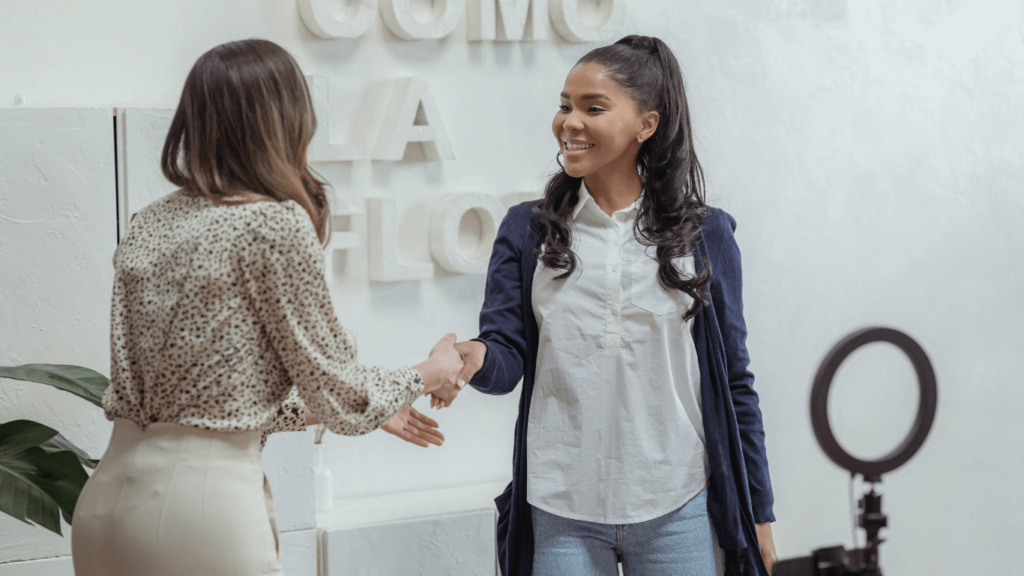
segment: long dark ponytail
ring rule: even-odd
[[[591,63],[599,64],[617,83],[630,92],[640,112],[657,111],[661,117],[656,132],[643,143],[637,156],[637,168],[645,188],[634,227],[634,235],[641,244],[656,247],[659,283],[668,290],[682,290],[694,299],[694,303],[683,318],[690,319],[709,302],[705,289],[711,278],[711,268],[708,262],[702,272],[686,277],[673,264],[673,259],[692,255],[700,236],[700,226],[706,214],[703,173],[694,148],[689,111],[680,67],[669,47],[657,37],[627,36],[614,44],[593,50],[582,58],[576,65]],[[565,271],[557,278],[568,278],[575,270],[578,260],[571,248],[572,239],[569,218],[578,200],[582,178],[572,178],[562,169],[548,181],[542,201],[534,208],[534,217],[545,240],[538,256],[546,267]]]

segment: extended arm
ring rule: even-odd
[[[474,340],[487,346],[481,366],[468,383],[476,389],[486,394],[500,395],[512,392],[524,375],[524,362],[527,355],[525,321],[523,317],[524,295],[522,260],[528,234],[530,204],[523,204],[509,211],[498,230],[489,265],[484,302],[480,315],[480,335]]]
[[[312,225],[304,211],[296,205],[267,203],[262,209],[268,214],[264,224],[252,230],[241,251],[241,271],[258,316],[287,373],[310,410],[334,432],[345,435],[360,435],[373,431],[397,412],[410,405],[424,390],[423,377],[411,367],[394,370],[364,366],[357,361],[355,343],[335,317],[323,270],[322,254]]]

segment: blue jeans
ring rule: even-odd
[[[661,517],[641,523],[618,525],[594,523],[563,518],[531,506],[535,544],[533,576],[618,576],[617,562],[621,559],[624,576],[716,576],[724,573],[724,559],[707,512],[707,493],[705,489],[680,508]]]

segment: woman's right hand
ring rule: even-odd
[[[462,359],[464,366],[458,377],[458,382],[460,389],[465,386],[482,367],[486,356],[487,348],[485,344],[479,341],[472,341],[459,342],[454,345],[455,350],[459,353]],[[443,408],[451,405],[451,401],[448,401],[435,395],[431,400],[431,407]]]
[[[422,375],[424,386],[424,394],[431,394],[437,397],[453,400],[460,388],[458,384],[458,377],[464,366],[461,356],[454,346],[456,339],[455,334],[446,334],[432,349],[428,360],[413,367]]]

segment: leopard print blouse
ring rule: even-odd
[[[303,402],[332,431],[346,436],[370,433],[424,392],[420,374],[412,368],[389,370],[359,364],[355,340],[336,319],[324,274],[324,254],[307,211],[293,201],[225,205],[182,190],[169,195],[138,212],[114,257],[115,272],[111,323],[112,383],[102,398],[107,419],[128,418],[144,429],[151,423],[173,423],[219,431],[257,430],[267,432],[305,429]]]

